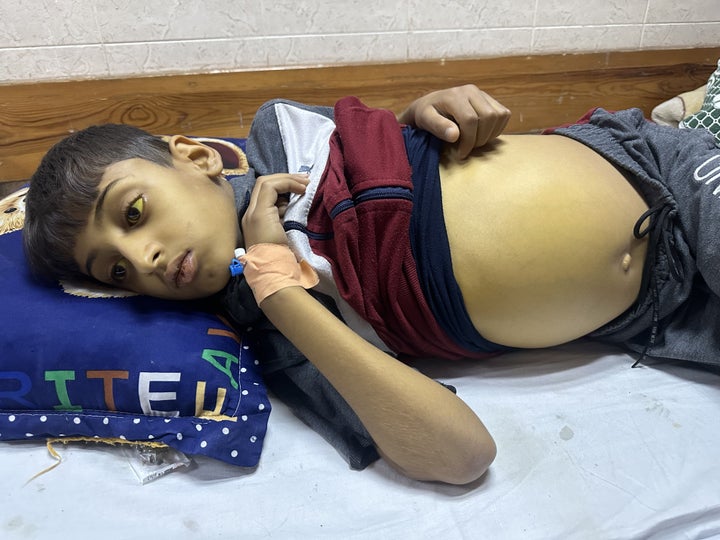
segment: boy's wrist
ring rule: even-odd
[[[318,275],[310,265],[305,260],[298,262],[294,254],[287,245],[264,243],[252,245],[239,259],[244,267],[243,272],[259,306],[267,297],[284,288],[298,286],[308,289],[314,287],[319,281]]]

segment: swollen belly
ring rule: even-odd
[[[502,137],[497,144],[483,149],[462,163],[444,159],[440,169],[445,217],[454,271],[473,324],[484,337],[497,343],[518,347],[544,347],[566,342],[585,335],[613,319],[633,304],[639,290],[647,242],[633,238],[633,226],[647,208],[645,202],[617,169],[585,146],[562,136],[516,135]]]

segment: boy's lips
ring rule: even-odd
[[[196,274],[197,266],[195,258],[192,251],[187,251],[174,259],[167,268],[165,275],[166,280],[174,285],[178,288],[180,288],[192,282]]]

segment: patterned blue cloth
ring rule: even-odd
[[[59,286],[40,285],[29,276],[19,230],[0,235],[0,292],[3,297],[0,354],[0,441],[72,437],[105,438],[161,442],[188,454],[201,454],[240,466],[256,466],[260,456],[271,406],[252,350],[218,315],[200,306],[136,296],[121,298],[86,298],[65,293]]]

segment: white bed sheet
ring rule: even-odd
[[[332,447],[275,402],[261,463],[255,471],[244,471],[207,459],[141,486],[120,451],[110,447],[57,446],[64,459],[59,467],[26,484],[33,475],[53,462],[42,443],[0,443],[3,477],[0,505],[0,538],[208,539],[213,538],[373,538],[514,539],[710,538],[720,534],[720,468],[716,465],[720,444],[720,375],[670,364],[631,369],[632,359],[616,349],[582,342],[548,350],[514,353],[483,362],[424,362],[419,365],[428,374],[456,386],[460,395],[477,411],[495,437],[500,451],[487,476],[468,488],[416,482],[401,477],[380,461],[363,472],[351,471]]]

